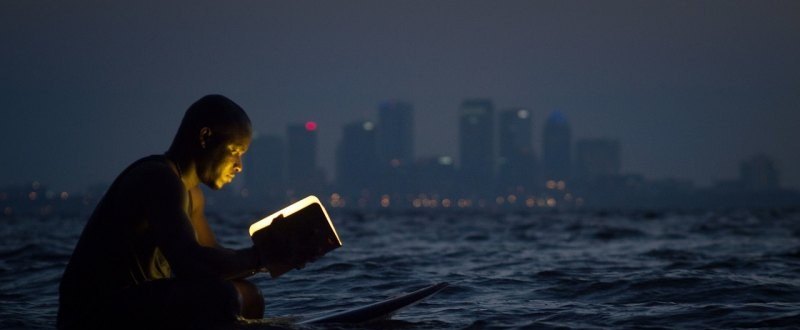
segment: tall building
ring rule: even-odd
[[[295,191],[294,197],[305,197],[300,195],[312,193],[320,190],[324,184],[324,175],[317,165],[317,123],[310,121],[303,124],[291,124],[287,126],[287,169],[288,189]]]
[[[244,157],[244,169],[243,173],[245,184],[245,189],[247,189],[251,201],[259,208],[265,208],[273,206],[278,206],[284,203],[286,179],[285,170],[286,166],[285,161],[285,148],[283,139],[276,135],[260,135],[253,140],[247,153]]]
[[[569,124],[565,115],[558,111],[554,111],[549,116],[544,126],[543,139],[543,154],[544,176],[544,180],[566,180],[570,179],[571,169],[571,132]]]
[[[774,190],[779,188],[779,174],[772,160],[764,154],[758,154],[745,160],[740,163],[740,180],[743,187],[748,190],[753,191],[765,191]]]
[[[354,197],[364,192],[372,191],[377,184],[378,166],[379,162],[376,152],[376,132],[374,123],[367,121],[357,121],[343,126],[342,137],[336,151],[336,173],[337,189],[347,196]]]
[[[532,192],[536,186],[537,170],[536,157],[533,149],[532,128],[532,111],[521,108],[514,108],[503,111],[499,114],[498,137],[498,188],[502,191],[509,192],[520,191]]]
[[[461,105],[459,111],[459,150],[460,164],[459,168],[461,180],[467,193],[478,194],[484,194],[490,192],[493,187],[495,155],[494,148],[494,135],[493,105],[490,99],[467,99]]]
[[[620,175],[621,159],[620,144],[618,140],[610,139],[581,139],[576,142],[576,158],[575,175],[576,179],[585,180],[591,180],[599,178],[615,176]]]
[[[455,165],[452,156],[441,156],[425,157],[416,161],[413,176],[414,191],[422,193],[431,194],[431,196],[437,195],[441,197],[453,197],[453,194],[457,192],[456,183],[457,181]]]
[[[409,103],[398,101],[386,101],[379,104],[377,137],[378,155],[382,163],[386,166],[398,167],[399,166],[410,166],[414,162],[413,115],[413,106]]]

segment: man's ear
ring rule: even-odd
[[[211,129],[208,127],[202,127],[200,131],[199,141],[202,149],[205,149],[208,142],[208,140],[212,134]]]

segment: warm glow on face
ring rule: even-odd
[[[229,137],[217,144],[212,144],[209,148],[202,161],[198,162],[198,171],[201,181],[213,189],[220,189],[225,185],[232,182],[236,175],[243,171],[243,165],[242,158],[247,151],[252,140],[248,134],[243,136],[235,136]]]

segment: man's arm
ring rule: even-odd
[[[168,166],[160,168],[153,168],[147,171],[138,182],[141,187],[143,206],[156,242],[167,259],[173,272],[180,277],[206,277],[229,278],[256,271],[259,267],[259,259],[258,254],[254,249],[250,248],[235,250],[217,247],[201,246],[195,237],[195,232],[190,219],[186,212],[188,204],[188,194],[182,182]]]
[[[210,227],[207,220],[204,207],[205,203],[204,195],[202,190],[199,186],[189,190],[189,195],[191,199],[191,209],[190,213],[191,222],[197,237],[197,239],[200,245],[210,247],[221,247],[218,243],[213,232]]]

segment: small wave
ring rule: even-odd
[[[631,228],[615,227],[603,227],[592,235],[593,238],[606,241],[611,240],[623,239],[630,238],[637,238],[646,236],[646,234],[639,230]]]
[[[487,241],[490,237],[487,233],[483,232],[475,232],[471,233],[465,234],[463,239],[466,241],[473,242]]]
[[[704,254],[696,252],[692,252],[684,250],[678,250],[666,248],[661,248],[648,251],[642,254],[643,256],[655,258],[670,261],[693,261],[702,260],[707,258]]]
[[[731,257],[721,260],[717,260],[705,263],[701,265],[695,267],[695,269],[702,270],[738,270],[757,269],[761,267],[760,263],[752,260],[748,260],[740,258],[735,257]]]
[[[781,328],[790,328],[795,329],[800,323],[800,313],[792,312],[780,316],[763,318],[754,321],[736,322],[726,322],[726,327],[733,328],[768,328],[772,329]]]
[[[537,277],[545,279],[558,278],[565,276],[566,276],[566,274],[562,272],[555,270],[544,270],[546,271],[541,271],[537,273],[536,274]]]
[[[351,270],[355,268],[356,267],[354,264],[350,263],[335,263],[333,264],[327,265],[319,269],[318,270],[318,271],[323,272],[343,272]]]

